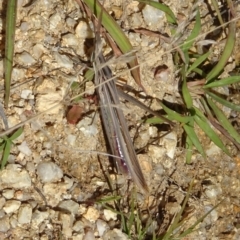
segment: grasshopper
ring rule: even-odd
[[[94,82],[96,87],[96,91],[99,99],[101,116],[112,154],[116,156],[115,159],[118,170],[123,173],[128,174],[135,184],[142,190],[146,193],[148,192],[148,187],[139,164],[135,150],[130,136],[125,118],[122,110],[120,107],[120,103],[119,96],[115,81],[112,77],[112,73],[109,67],[104,64],[105,63],[105,59],[102,53],[101,49],[96,49],[95,58],[95,75]],[[97,37],[96,46],[101,46],[100,38]],[[103,63],[105,66],[100,69],[97,69],[97,66],[101,66]],[[111,82],[107,79],[112,79]]]

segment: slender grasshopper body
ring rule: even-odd
[[[95,68],[95,77],[94,81],[96,86],[96,91],[99,99],[101,116],[103,124],[108,140],[112,153],[115,157],[115,160],[119,171],[123,173],[127,173],[138,187],[146,193],[148,192],[148,188],[144,177],[138,161],[137,157],[131,138],[129,134],[128,127],[122,110],[120,107],[120,103],[118,91],[115,83],[115,79],[108,81],[112,78],[112,74],[110,69],[107,65],[99,69]],[[101,51],[98,51],[95,57],[95,62],[96,66],[101,66],[101,64],[105,63],[105,59]]]

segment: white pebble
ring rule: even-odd
[[[89,38],[93,38],[93,33],[90,28],[88,24],[84,21],[80,21],[76,28],[76,36],[79,38],[84,39]]]
[[[64,37],[63,35],[62,42],[63,46],[69,47],[70,46],[76,46],[80,43],[79,42],[76,36],[70,33],[68,35],[67,33]]]
[[[12,189],[5,189],[4,191],[3,189],[2,195],[7,199],[12,199],[14,195],[14,190]]]
[[[71,178],[68,178],[66,175],[64,178],[64,182],[66,185],[67,189],[69,189],[73,186],[74,182],[75,181]]]
[[[32,65],[36,63],[36,60],[27,52],[25,51],[19,54],[16,54],[16,61],[20,64],[30,66],[28,65]]]
[[[0,218],[0,232],[6,232],[10,229],[10,225],[8,216],[3,216],[5,217]]]
[[[71,200],[65,200],[61,202],[60,202],[58,206],[60,208],[68,211],[72,213],[72,214],[76,214],[78,213],[79,205],[75,202]]]
[[[51,182],[55,182],[59,180],[63,177],[63,173],[62,169],[58,167],[55,163],[51,162],[42,162],[38,164],[37,169],[37,173],[42,182],[46,182],[44,183]]]
[[[68,145],[74,146],[76,140],[76,136],[71,134],[70,133],[67,137],[67,142],[70,144]]]
[[[93,231],[89,230],[89,232],[88,230],[83,238],[83,240],[95,240],[95,237]]]
[[[93,207],[89,207],[87,210],[87,211],[83,216],[88,220],[91,222],[94,222],[99,218],[100,214],[98,210]]]
[[[110,210],[106,209],[104,209],[104,215],[107,221],[108,221],[112,219],[113,220],[117,220],[117,213],[114,212]]]
[[[96,223],[97,229],[100,237],[102,237],[102,236],[106,230],[109,230],[109,228],[108,224],[104,221],[100,219],[98,219]]]
[[[67,187],[66,189],[67,184],[57,182],[59,183],[48,183],[44,184],[43,189],[44,196],[48,199],[48,204],[53,207],[57,206],[61,200],[63,193],[64,195],[67,191]]]
[[[4,211],[8,214],[13,213],[17,210],[18,210],[21,204],[21,202],[16,200],[10,200],[6,202],[3,208]]]
[[[10,218],[10,222],[11,228],[16,228],[18,226],[18,222],[16,216],[17,215],[12,215]]]
[[[2,209],[6,201],[6,199],[2,197],[0,199],[0,209]]]
[[[72,69],[73,67],[73,62],[70,58],[65,55],[62,55],[55,51],[56,52],[53,52],[54,57],[60,68],[63,67],[61,68]]]
[[[32,216],[32,208],[30,204],[25,204],[21,206],[18,213],[18,222],[21,224],[27,224],[31,222]]]
[[[17,189],[26,188],[31,186],[31,179],[27,171],[25,170],[20,171],[20,170],[12,168],[10,167],[13,166],[18,166],[15,164],[9,164],[7,168],[0,172],[0,189],[7,188],[12,188]]]
[[[6,215],[4,211],[5,210],[0,210],[0,218],[4,217]]]
[[[117,229],[112,229],[114,230],[110,230],[105,233],[102,238],[104,240],[112,239],[117,240],[127,240],[129,239],[127,235],[122,232],[121,230]]]
[[[207,197],[211,199],[215,199],[217,196],[222,194],[222,190],[221,187],[215,186],[216,185],[211,185],[207,187],[206,187],[205,191],[204,191]]]
[[[32,94],[32,90],[31,90],[25,89],[27,90],[23,90],[21,93],[21,98],[26,99],[34,99],[34,96]]]
[[[32,51],[33,49],[33,56],[38,59],[39,58],[41,57],[45,50],[44,46],[42,44],[38,43],[39,44],[34,45]]]
[[[62,233],[65,235],[66,239],[70,238],[72,236],[73,220],[73,215],[71,214],[60,213],[60,219],[62,222]]]
[[[39,224],[43,222],[43,221],[49,217],[49,213],[47,212],[42,212],[37,210],[35,211],[34,212],[32,216],[32,226],[37,229],[38,229]]]
[[[146,24],[150,25],[148,26],[156,25],[160,22],[161,22],[164,16],[164,12],[149,5],[146,5],[142,11],[144,20],[145,20]]]
[[[50,26],[50,30],[55,30],[61,22],[62,19],[59,13],[56,13],[52,15],[49,19]]]
[[[24,141],[19,145],[18,146],[19,151],[27,156],[29,156],[33,153],[32,152],[28,146],[26,141]]]
[[[73,226],[73,231],[76,232],[84,232],[84,226],[82,221],[76,221]]]
[[[21,80],[25,78],[26,74],[26,70],[24,69],[20,69],[15,67],[14,69],[13,67],[12,76],[12,80],[19,81],[21,78]]]

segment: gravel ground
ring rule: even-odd
[[[39,0],[35,1],[19,0],[18,8],[15,53],[15,62],[12,79],[11,99],[7,114],[10,128],[26,120],[24,132],[14,143],[7,167],[0,172],[0,239],[70,239],[74,240],[109,239],[129,239],[121,229],[121,219],[117,213],[108,209],[116,209],[112,201],[108,201],[108,207],[98,200],[113,195],[107,182],[107,178],[111,180],[113,188],[118,187],[118,195],[123,196],[117,209],[129,216],[131,211],[132,184],[123,176],[115,174],[107,156],[96,152],[107,153],[100,117],[96,106],[84,98],[79,102],[80,109],[84,108],[85,114],[77,124],[70,124],[66,117],[67,112],[71,109],[71,97],[84,91],[90,96],[94,91],[93,84],[88,82],[82,89],[69,91],[70,83],[83,81],[82,63],[89,61],[94,35],[91,24],[74,0],[64,1]],[[145,149],[137,156],[150,189],[150,196],[145,196],[140,192],[135,194],[134,198],[142,217],[143,227],[151,217],[152,221],[147,230],[150,240],[153,232],[162,233],[167,229],[175,214],[180,210],[191,180],[195,179],[192,191],[183,217],[184,223],[182,228],[186,229],[218,203],[223,202],[207,216],[187,239],[240,239],[239,223],[240,209],[240,180],[239,173],[240,156],[234,146],[223,140],[236,157],[230,159],[217,148],[198,130],[204,144],[208,158],[204,159],[198,154],[193,154],[192,165],[185,165],[185,152],[179,145],[180,130],[175,130],[163,137],[156,144],[148,144],[154,138],[165,133],[155,126],[139,123],[147,113],[129,103],[122,104],[136,149]],[[171,53],[172,46],[154,36],[147,36],[129,30],[143,28],[170,34],[171,30],[163,13],[148,6],[144,7],[136,1],[125,1],[109,0],[104,3],[106,8],[114,17],[124,30],[135,48],[141,65],[141,73],[142,83],[150,96],[175,102],[177,98],[177,81]],[[171,0],[168,4],[180,21],[188,20],[193,14],[193,4],[188,1],[179,1]],[[138,88],[126,68],[126,64],[120,62],[111,65],[112,70],[134,88]],[[203,24],[202,31],[206,32],[216,27],[209,13],[208,5],[199,1]],[[227,76],[239,59],[239,31],[238,29],[236,48],[231,59],[223,74]],[[168,66],[167,81],[156,79],[154,73],[156,67],[164,64]],[[221,36],[213,53],[213,59],[219,57],[225,42]],[[156,101],[150,106],[155,110],[160,109]],[[132,239],[138,239],[136,232],[132,228]],[[2,87],[3,60],[0,61]],[[103,52],[107,53],[111,50],[106,45]],[[239,98],[238,91],[234,97],[238,102]],[[145,104],[151,104],[146,99]]]

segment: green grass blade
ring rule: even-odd
[[[166,17],[168,22],[173,24],[177,24],[177,21],[175,16],[171,9],[166,5],[161,3],[149,0],[136,0],[139,2],[147,4],[153,7],[162,11],[166,14]]]
[[[199,140],[197,135],[194,130],[194,124],[193,119],[192,117],[192,121],[188,124],[183,125],[183,127],[186,133],[189,137],[193,144],[201,155],[202,155],[205,159],[206,155]]]
[[[185,71],[183,67],[182,72],[183,81],[182,88],[182,95],[187,108],[189,109],[192,108],[193,104],[193,101],[188,88],[187,85]]]
[[[201,105],[203,106],[204,110],[205,113],[207,114],[205,115],[212,119],[214,118],[212,111],[209,106],[207,102],[206,103],[206,98],[200,98]]]
[[[204,55],[202,55],[194,61],[194,62],[189,68],[186,72],[186,76],[187,75],[196,69],[199,65],[205,61],[206,61],[206,60],[210,54],[210,52],[205,53]]]
[[[240,135],[238,133],[228,120],[226,116],[224,114],[215,104],[211,99],[211,98],[208,97],[207,100],[209,104],[214,112],[218,120],[222,127],[226,129],[231,136],[239,143],[240,143]]]
[[[160,124],[164,123],[164,120],[161,119],[157,117],[151,117],[153,118],[148,118],[145,122],[145,123],[152,124]],[[165,115],[164,117],[166,117]]]
[[[181,217],[188,201],[189,200],[190,194],[191,193],[194,181],[192,180],[191,182],[185,198],[183,202],[182,206],[180,210],[177,214],[173,222],[170,226],[166,234],[164,235],[163,240],[166,240],[173,239],[175,238],[171,238],[172,233],[173,235],[174,230],[178,228]]]
[[[219,9],[218,2],[216,0],[212,0],[211,2],[211,6],[212,5],[214,9],[217,14],[220,25],[224,25],[223,19],[222,18],[222,14],[221,14]]]
[[[104,27],[108,32],[114,40],[123,53],[127,53],[132,51],[134,49],[133,48],[129,40],[120,27],[108,13],[100,3],[96,0],[95,1],[91,0],[84,0],[84,2],[99,20],[101,16],[101,22]],[[133,58],[135,59],[129,62],[129,66],[132,68],[131,72],[137,84],[142,88],[143,88],[142,84],[141,84],[139,66],[137,59],[138,58]]]
[[[22,127],[18,129],[9,137],[9,141],[10,139],[11,141],[19,137],[23,132],[23,128]]]
[[[103,198],[97,200],[96,202],[100,204],[107,203],[119,200],[123,197],[120,196],[112,196]]]
[[[184,51],[182,52],[187,52],[191,47],[193,43],[196,38],[197,37],[198,37],[200,33],[201,27],[200,14],[198,9],[196,17],[196,21],[193,29],[191,33],[181,48]]]
[[[4,148],[6,143],[4,142],[6,141],[2,141],[0,145],[0,152],[3,151]]]
[[[210,83],[205,84],[203,87],[204,89],[218,87],[227,86],[231,84],[238,83],[240,82],[240,76],[233,76],[225,78],[224,78],[220,80],[215,81]]]
[[[167,118],[171,120],[175,120],[182,123],[186,123],[185,124],[189,122],[189,120],[190,122],[192,117],[187,116],[183,116],[167,107],[162,103],[159,100],[159,103],[162,107],[164,111],[168,114]]]
[[[231,55],[235,45],[236,36],[236,23],[237,22],[233,21],[229,23],[229,31],[226,43],[222,54],[217,64],[208,74],[206,78],[207,82],[208,83],[209,83],[222,72],[228,60]]]
[[[187,134],[186,141],[186,149],[187,153],[186,154],[186,163],[189,164],[191,163],[192,156],[193,150],[193,144],[189,136]]]
[[[194,228],[205,219],[208,215],[222,203],[222,201],[220,202],[209,211],[201,217],[189,228],[180,235],[179,234],[178,239],[182,239],[186,236],[192,232],[193,232]]]
[[[228,101],[209,91],[205,92],[215,100],[225,106],[235,111],[236,111],[240,112],[240,105],[237,105],[233,103]]]
[[[88,69],[84,75],[84,80],[87,81],[93,81],[94,77],[94,71],[92,69]]]
[[[207,118],[196,108],[195,107],[196,115],[195,114],[194,118],[195,121],[198,125],[205,133],[211,140],[216,145],[221,149],[228,155],[230,155],[229,151],[228,150],[220,139],[219,137],[211,127],[209,122]]]
[[[131,194],[131,198],[130,211],[130,216],[129,216],[127,224],[128,234],[130,234],[130,232],[134,223],[135,217],[136,217],[134,212],[135,210],[135,204],[136,196],[133,195],[135,194]]]
[[[14,46],[15,36],[16,18],[17,6],[17,0],[8,0],[7,8],[6,25],[6,34],[5,53],[5,107],[7,108],[8,106],[10,94],[11,78],[12,74],[13,62]]]
[[[201,76],[205,75],[204,74],[204,71],[202,69],[196,68],[192,70]]]
[[[1,170],[4,168],[7,163],[9,155],[10,155],[11,144],[12,144],[10,140],[7,140],[3,151],[3,155],[1,163]]]

